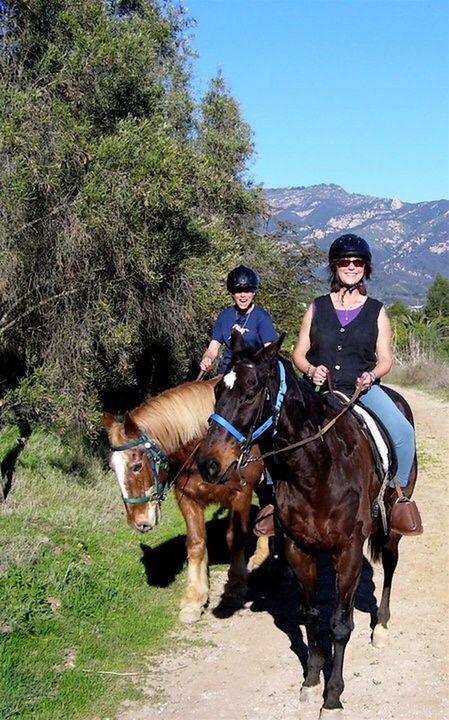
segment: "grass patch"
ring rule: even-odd
[[[139,698],[139,681],[125,676],[101,674],[105,672],[128,673],[146,673],[146,657],[167,648],[167,637],[176,622],[184,572],[165,573],[163,582],[157,582],[156,564],[170,565],[171,542],[179,536],[178,551],[183,553],[184,524],[172,494],[163,505],[164,524],[148,536],[139,536],[126,525],[115,475],[106,470],[106,462],[80,455],[80,447],[71,447],[49,433],[36,431],[29,440],[19,459],[13,484],[6,502],[0,505],[0,545],[7,549],[2,555],[0,569],[0,717],[33,720],[80,720],[111,715],[122,700]],[[184,554],[176,559],[176,570],[182,568]]]
[[[17,426],[6,428],[0,431],[0,463],[8,455],[15,450],[19,441],[20,437],[20,432]]]
[[[418,448],[417,452],[418,466],[421,470],[429,466],[433,461],[434,460],[430,454]]]
[[[407,387],[415,387],[443,400],[449,400],[449,364],[431,360],[421,360],[414,362],[410,361],[396,366],[391,370],[386,379],[387,383],[397,384]]]

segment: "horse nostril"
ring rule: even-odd
[[[212,480],[216,479],[219,474],[220,470],[220,466],[218,462],[212,458],[210,458],[204,461],[203,466],[204,473],[208,479]]]
[[[144,533],[145,533],[152,529],[153,526],[151,524],[143,523],[138,523],[140,524],[136,524],[136,528],[139,532]]]

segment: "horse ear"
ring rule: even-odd
[[[103,412],[103,426],[105,430],[109,433],[113,425],[117,422],[115,418],[112,414],[105,412]]]
[[[138,427],[134,421],[131,417],[127,411],[124,418],[123,425],[125,436],[129,438],[133,436],[137,437],[140,435],[140,431]]]
[[[268,361],[271,362],[278,354],[286,335],[284,331],[277,340],[270,343],[259,350],[255,354],[254,359],[258,362]]]
[[[238,329],[233,329],[231,333],[231,344],[230,342],[232,354],[234,355],[245,352],[246,349],[242,334]]]

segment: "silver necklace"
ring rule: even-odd
[[[247,330],[249,329],[245,329],[254,305],[252,305],[250,309],[245,314],[245,319],[242,325],[239,321],[239,314],[237,310],[235,312],[235,321],[236,321],[232,327],[232,329],[234,329],[238,331],[242,334],[249,331]]]

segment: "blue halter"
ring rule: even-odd
[[[154,481],[154,491],[149,495],[133,498],[123,496],[123,501],[127,504],[137,504],[149,502],[156,500],[159,502],[166,498],[166,491],[160,480],[160,468],[168,470],[169,466],[168,458],[158,446],[154,440],[149,438],[142,430],[138,439],[131,440],[124,444],[119,446],[111,446],[111,451],[122,451],[143,445],[145,453],[152,469]]]
[[[274,425],[274,432],[276,432],[275,425],[280,412],[287,388],[286,382],[285,369],[284,365],[278,360],[280,380],[279,390],[277,395],[273,413],[268,419],[247,438],[224,418],[216,413],[214,413],[210,416],[209,420],[217,423],[225,429],[242,444],[244,443],[253,444],[264,432]]]

